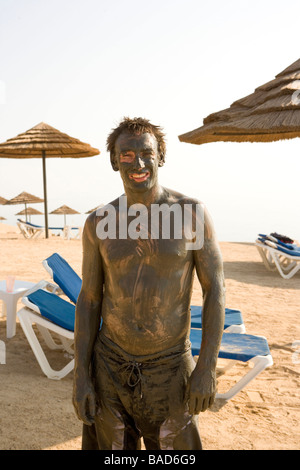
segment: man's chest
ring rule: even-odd
[[[134,266],[142,264],[146,264],[155,268],[163,269],[168,268],[172,265],[174,270],[188,262],[192,262],[192,252],[186,249],[186,241],[181,239],[164,240],[162,239],[153,239],[149,238],[145,239],[140,238],[135,240],[129,238],[124,240],[116,239],[112,239],[101,240],[99,247],[104,264],[107,268],[114,269],[129,269]]]

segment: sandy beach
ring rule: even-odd
[[[299,387],[300,365],[300,345],[295,349],[295,341],[300,342],[299,316],[300,312],[300,271],[290,280],[283,280],[277,272],[268,272],[262,262],[254,244],[220,242],[223,257],[226,282],[226,307],[240,309],[243,315],[247,333],[266,336],[275,365],[264,371],[241,392],[227,403],[217,400],[212,409],[200,415],[199,423],[204,450],[299,450],[300,434],[300,404]],[[72,405],[72,373],[60,381],[49,380],[43,374],[18,322],[15,337],[6,339],[6,318],[0,317],[0,339],[6,344],[6,365],[0,365],[0,450],[38,450],[42,449],[61,450],[79,450],[81,446],[81,424],[76,417]],[[24,240],[16,227],[9,228],[0,223],[0,279],[4,280],[9,275],[15,275],[17,279],[35,282],[51,279],[42,266],[42,260],[55,252],[60,253],[80,275],[81,273],[82,249],[80,240],[63,240],[58,237],[48,239]],[[202,305],[200,284],[195,280],[192,304]],[[53,364],[62,364],[67,360],[62,353],[52,351],[48,357]],[[233,379],[244,372],[244,366],[237,366],[229,375]],[[220,377],[220,388],[224,385]],[[19,302],[18,309],[23,305]]]

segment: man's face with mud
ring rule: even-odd
[[[123,182],[125,190],[136,192],[144,192],[155,186],[158,182],[158,168],[160,165],[160,161],[157,142],[155,136],[149,133],[139,134],[132,134],[124,131],[118,138],[115,145],[115,154],[114,156],[116,168],[119,169]]]

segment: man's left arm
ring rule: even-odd
[[[204,242],[202,248],[193,252],[197,275],[201,285],[203,294],[202,321],[202,341],[198,361],[189,381],[187,391],[187,398],[189,402],[189,410],[191,414],[196,414],[209,408],[214,402],[216,391],[216,365],[222,337],[224,325],[225,307],[225,295],[223,265],[221,253],[216,237],[211,219],[206,210],[204,211]]]

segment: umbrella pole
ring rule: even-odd
[[[45,237],[48,238],[48,218],[47,199],[47,193],[46,174],[46,154],[45,150],[42,151],[43,171],[43,177],[44,197],[44,206],[45,226]]]

